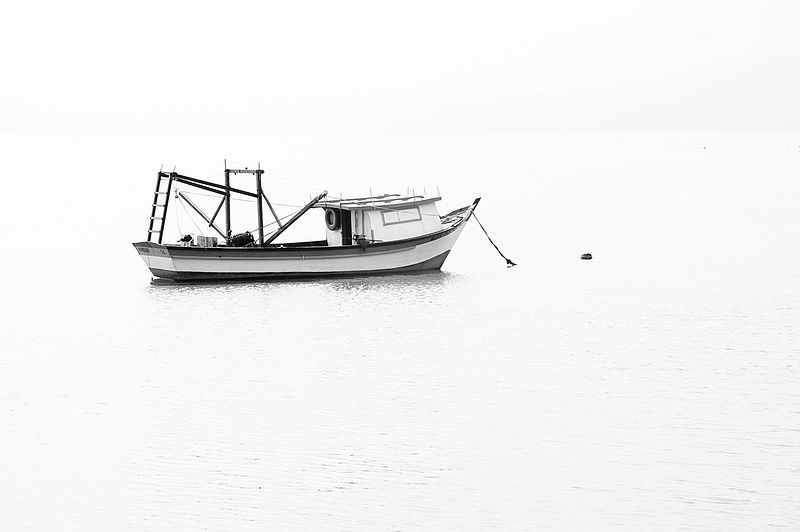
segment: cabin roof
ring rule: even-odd
[[[398,194],[385,194],[377,196],[371,196],[356,198],[345,198],[339,199],[327,198],[317,203],[315,206],[323,208],[342,208],[350,210],[366,209],[370,209],[374,207],[384,208],[392,208],[404,206],[409,204],[416,205],[435,202],[441,200],[441,197],[429,197],[418,195],[406,196]]]

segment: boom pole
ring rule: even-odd
[[[182,199],[200,215],[205,221],[209,223],[209,226],[213,228],[218,234],[224,238],[226,238],[222,232],[204,212],[181,191],[178,191],[178,196]]]
[[[263,246],[267,246],[272,242],[294,223],[299,218],[304,214],[318,202],[327,195],[327,191],[325,191],[312,200],[299,211],[287,222],[277,230],[264,242]]]

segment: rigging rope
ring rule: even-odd
[[[182,231],[180,221],[180,217],[179,212],[177,209],[173,209],[174,213],[175,220],[176,220],[180,236],[182,237],[184,234]]]
[[[179,195],[176,199],[178,200],[180,204],[183,208],[187,215],[189,219],[196,228],[198,232],[197,234],[201,235],[205,235],[205,234],[197,225],[194,219],[191,215],[186,206],[183,202]]]
[[[275,174],[269,171],[265,171],[264,173],[271,176],[284,181],[292,183],[299,186],[307,188],[310,190],[318,190],[320,187],[314,187],[307,184],[303,183],[284,177]]]
[[[489,241],[494,247],[500,255],[501,257],[505,259],[509,268],[517,265],[513,261],[509,259],[502,253],[498,247],[493,241],[486,230],[477,217],[473,211],[472,215],[478,223],[481,228],[487,237]]]
[[[210,194],[193,191],[182,190],[183,193],[189,195],[193,195],[209,197],[218,199],[222,197],[219,195]],[[256,199],[249,198],[245,198],[231,197],[231,201],[240,201],[254,203],[256,202]],[[281,206],[301,208],[303,205],[288,204],[282,203],[278,203],[273,201],[271,204]]]
[[[286,215],[282,217],[280,217],[281,222],[282,221],[295,215],[295,214],[300,211],[296,211],[294,212]],[[260,227],[264,229],[268,227],[277,223],[277,221],[267,223]],[[259,226],[254,229],[247,232],[251,233],[259,230]],[[276,229],[277,230],[270,231],[269,234],[271,234],[278,230]]]

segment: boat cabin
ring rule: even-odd
[[[320,201],[315,206],[325,210],[326,237],[328,246],[337,246],[401,240],[436,232],[442,229],[441,219],[435,204],[441,197],[405,196],[397,194],[386,194],[378,196]]]

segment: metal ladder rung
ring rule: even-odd
[[[164,172],[159,169],[155,188],[147,240],[150,242],[157,240],[154,235],[158,235],[157,239],[160,244],[164,232],[167,210],[170,198],[171,185],[177,174],[173,172]],[[158,203],[164,197],[164,203]],[[159,229],[154,229],[154,227],[159,227]],[[161,209],[160,213],[157,209]]]

